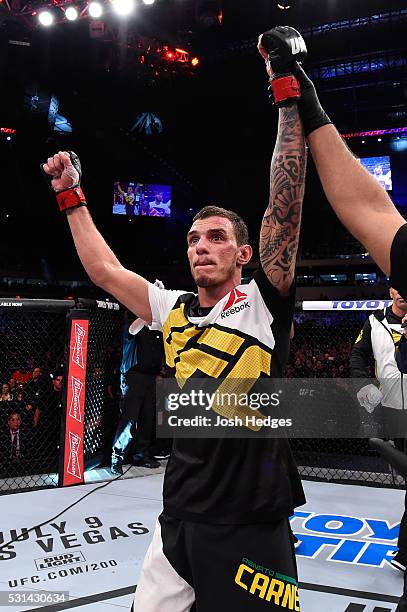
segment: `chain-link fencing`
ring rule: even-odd
[[[122,314],[117,304],[92,300],[77,303],[67,300],[34,300],[0,299],[0,441],[0,492],[4,493],[58,485],[63,467],[67,366],[67,316],[78,308],[85,308],[89,321],[89,331],[84,428],[84,451],[85,465],[102,463],[104,450],[110,446],[118,413],[118,392]]]
[[[120,374],[119,370],[121,358],[123,315],[116,303],[93,300],[80,300],[79,306],[89,310],[89,333],[87,361],[84,435],[84,453],[85,467],[90,467],[110,460],[112,449],[112,441],[119,414],[118,403],[120,379]]]
[[[341,482],[355,482],[379,486],[403,486],[404,482],[370,446],[368,439],[373,431],[378,438],[382,436],[383,411],[379,405],[370,415],[357,401],[355,387],[352,383],[349,362],[352,348],[362,329],[364,322],[373,310],[382,308],[392,302],[372,300],[362,301],[303,303],[298,305],[294,323],[294,330],[287,373],[288,378],[301,378],[304,382],[304,394],[325,392],[324,398],[318,403],[324,403],[324,425],[330,424],[333,432],[332,437],[291,439],[291,444],[301,475],[306,478]],[[346,419],[350,430],[360,433],[360,437],[350,437],[338,438],[334,431],[340,420]],[[372,357],[369,375],[373,380],[375,375],[374,362]],[[396,440],[396,446],[404,449],[403,440]],[[302,398],[305,408],[310,397]],[[341,415],[337,413],[341,405]]]
[[[63,410],[64,366],[64,343],[67,311],[74,306],[74,301],[45,300],[5,300],[0,300],[0,379],[1,383],[0,422],[1,439],[0,454],[0,491],[57,485],[61,422]]]
[[[67,365],[67,316],[79,308],[89,320],[89,335],[87,345],[86,387],[83,430],[83,449],[85,469],[106,464],[110,457],[112,440],[119,413],[119,367],[121,355],[122,313],[116,304],[91,300],[69,301],[47,300],[9,300],[0,300],[0,373],[1,377],[0,418],[0,491],[5,492],[58,485],[61,470],[64,438]],[[325,394],[322,400],[324,426],[326,431],[335,431],[338,420],[338,406],[343,406],[341,418],[347,421],[351,430],[361,432],[360,437],[338,437],[337,433],[326,437],[304,437],[291,439],[291,444],[302,476],[306,478],[343,482],[355,482],[383,486],[402,486],[404,482],[369,445],[364,429],[376,419],[378,433],[382,416],[379,407],[373,417],[360,407],[350,380],[349,360],[351,349],[370,311],[385,304],[373,302],[326,302],[323,311],[321,303],[317,310],[305,310],[306,303],[301,304],[296,314],[287,374],[289,379],[302,378],[306,391],[299,390],[309,400],[311,386],[327,378],[328,386],[321,385]],[[404,448],[404,440],[397,440],[397,446]]]

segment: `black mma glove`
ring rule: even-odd
[[[273,74],[270,80],[270,86],[275,106],[284,106],[300,99],[301,95],[300,85],[298,79],[294,76],[292,68],[296,60],[301,60],[305,59],[307,52],[305,42],[301,35],[293,28],[286,26],[278,26],[262,34],[260,40],[260,44],[268,54],[268,58]]]
[[[293,73],[299,82],[301,89],[301,99],[298,103],[298,107],[305,134],[307,136],[314,131],[324,125],[332,123],[328,115],[326,114],[319,101],[314,84],[305,73],[301,65],[296,61],[293,68]]]
[[[298,107],[306,136],[323,125],[331,123],[330,119],[322,108],[312,82],[305,73],[300,64],[307,57],[307,50],[305,42],[300,33],[295,29],[289,26],[279,26],[261,35],[260,43],[267,52],[271,67],[274,73],[271,79],[271,87],[274,99],[274,103],[278,106],[288,104],[293,100],[298,102]]]

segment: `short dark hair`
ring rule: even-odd
[[[204,219],[215,216],[226,218],[230,220],[233,226],[236,239],[238,246],[249,243],[249,235],[247,226],[243,219],[238,214],[233,211],[216,206],[211,205],[203,208],[194,216],[193,223],[198,220]]]

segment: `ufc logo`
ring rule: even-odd
[[[305,388],[301,388],[299,394],[302,396],[309,395],[307,396],[313,397],[314,393],[314,390],[312,389]]]
[[[294,38],[290,39],[292,54],[294,55],[298,54],[301,52],[305,52],[307,51],[305,43],[303,38],[302,37]]]

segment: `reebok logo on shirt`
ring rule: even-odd
[[[221,313],[221,319],[223,319],[237,313],[238,312],[247,308],[251,308],[249,302],[244,302],[244,303],[238,306],[230,308],[230,309],[226,311]]]
[[[247,294],[242,292],[237,289],[233,289],[230,293],[229,297],[221,314],[221,319],[225,318],[247,308],[250,308],[250,305],[248,301],[243,302],[243,301],[247,299]],[[238,306],[235,306],[241,302],[243,303]]]

